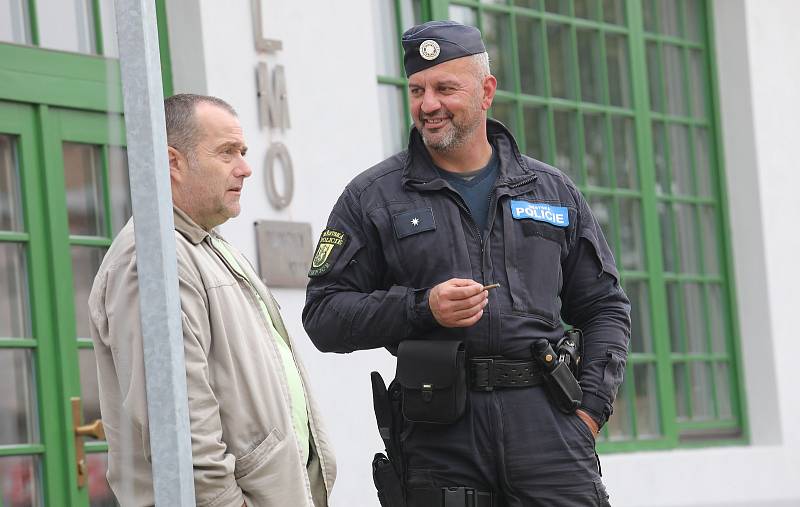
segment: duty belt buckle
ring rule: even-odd
[[[473,488],[459,487],[443,487],[442,492],[443,498],[442,507],[476,507],[477,505],[475,491]]]
[[[486,376],[487,380],[485,386],[480,386],[478,390],[489,392],[494,390],[495,378],[495,369],[494,358],[476,358],[472,360],[477,365],[486,365]]]

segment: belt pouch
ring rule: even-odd
[[[453,423],[461,417],[465,409],[467,388],[466,381],[465,354],[463,341],[448,341],[410,340],[401,342],[397,356],[397,380],[402,387],[402,410],[405,418],[414,422],[449,424]]]

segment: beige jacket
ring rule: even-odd
[[[270,336],[270,329],[251,291],[210,244],[209,234],[175,208],[176,247],[194,471],[196,502],[198,507],[234,506],[275,507],[325,507],[335,478],[335,459],[309,390],[308,374],[296,356],[308,403],[312,448],[308,467],[301,460],[300,445],[292,425],[290,397],[276,340],[285,339],[294,350],[273,297],[264,284],[256,286],[281,336]],[[95,279],[89,302],[92,333],[98,367],[101,411],[109,445],[108,480],[122,506],[153,506],[153,497],[144,370],[139,314],[139,298],[133,224],[130,220],[112,244]],[[236,253],[243,269],[253,269],[244,257]]]

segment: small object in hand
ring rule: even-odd
[[[499,283],[496,283],[492,284],[483,286],[483,289],[481,290],[487,290],[494,289],[500,287],[500,285]]]

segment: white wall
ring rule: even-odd
[[[800,199],[795,193],[800,177],[792,152],[800,133],[800,104],[797,91],[800,80],[800,31],[794,26],[800,18],[800,3],[793,0],[714,0],[717,56],[731,234],[751,444],[746,446],[609,455],[603,457],[604,476],[615,506],[734,506],[800,505],[800,437],[796,428],[800,415],[800,369],[791,364],[800,354],[793,318],[800,302],[795,286],[800,277],[800,267],[792,262],[800,246],[795,217],[800,216]],[[285,2],[280,0],[263,0],[265,37],[283,40],[283,51],[263,57],[254,51],[249,1],[180,0],[192,14],[197,9],[202,30],[169,11],[171,46],[185,49],[172,55],[176,91],[206,92],[229,100],[239,113],[251,151],[248,158],[256,171],[244,187],[242,216],[223,226],[223,232],[252,259],[256,258],[253,221],[262,218],[311,222],[316,240],[340,191],[353,176],[382,158],[370,0]],[[381,448],[372,413],[368,373],[379,368],[387,379],[392,377],[393,361],[385,351],[359,352],[343,356],[318,353],[304,333],[299,319],[304,297],[303,290],[275,290],[285,317],[312,376],[313,387],[333,438],[340,467],[333,498],[333,506],[377,506],[370,473],[370,457]],[[260,60],[285,66],[292,126],[287,132],[259,130],[256,100],[255,67]],[[263,160],[269,143],[280,140],[288,146],[295,166],[295,196],[290,208],[277,212],[268,205],[262,177]]]

